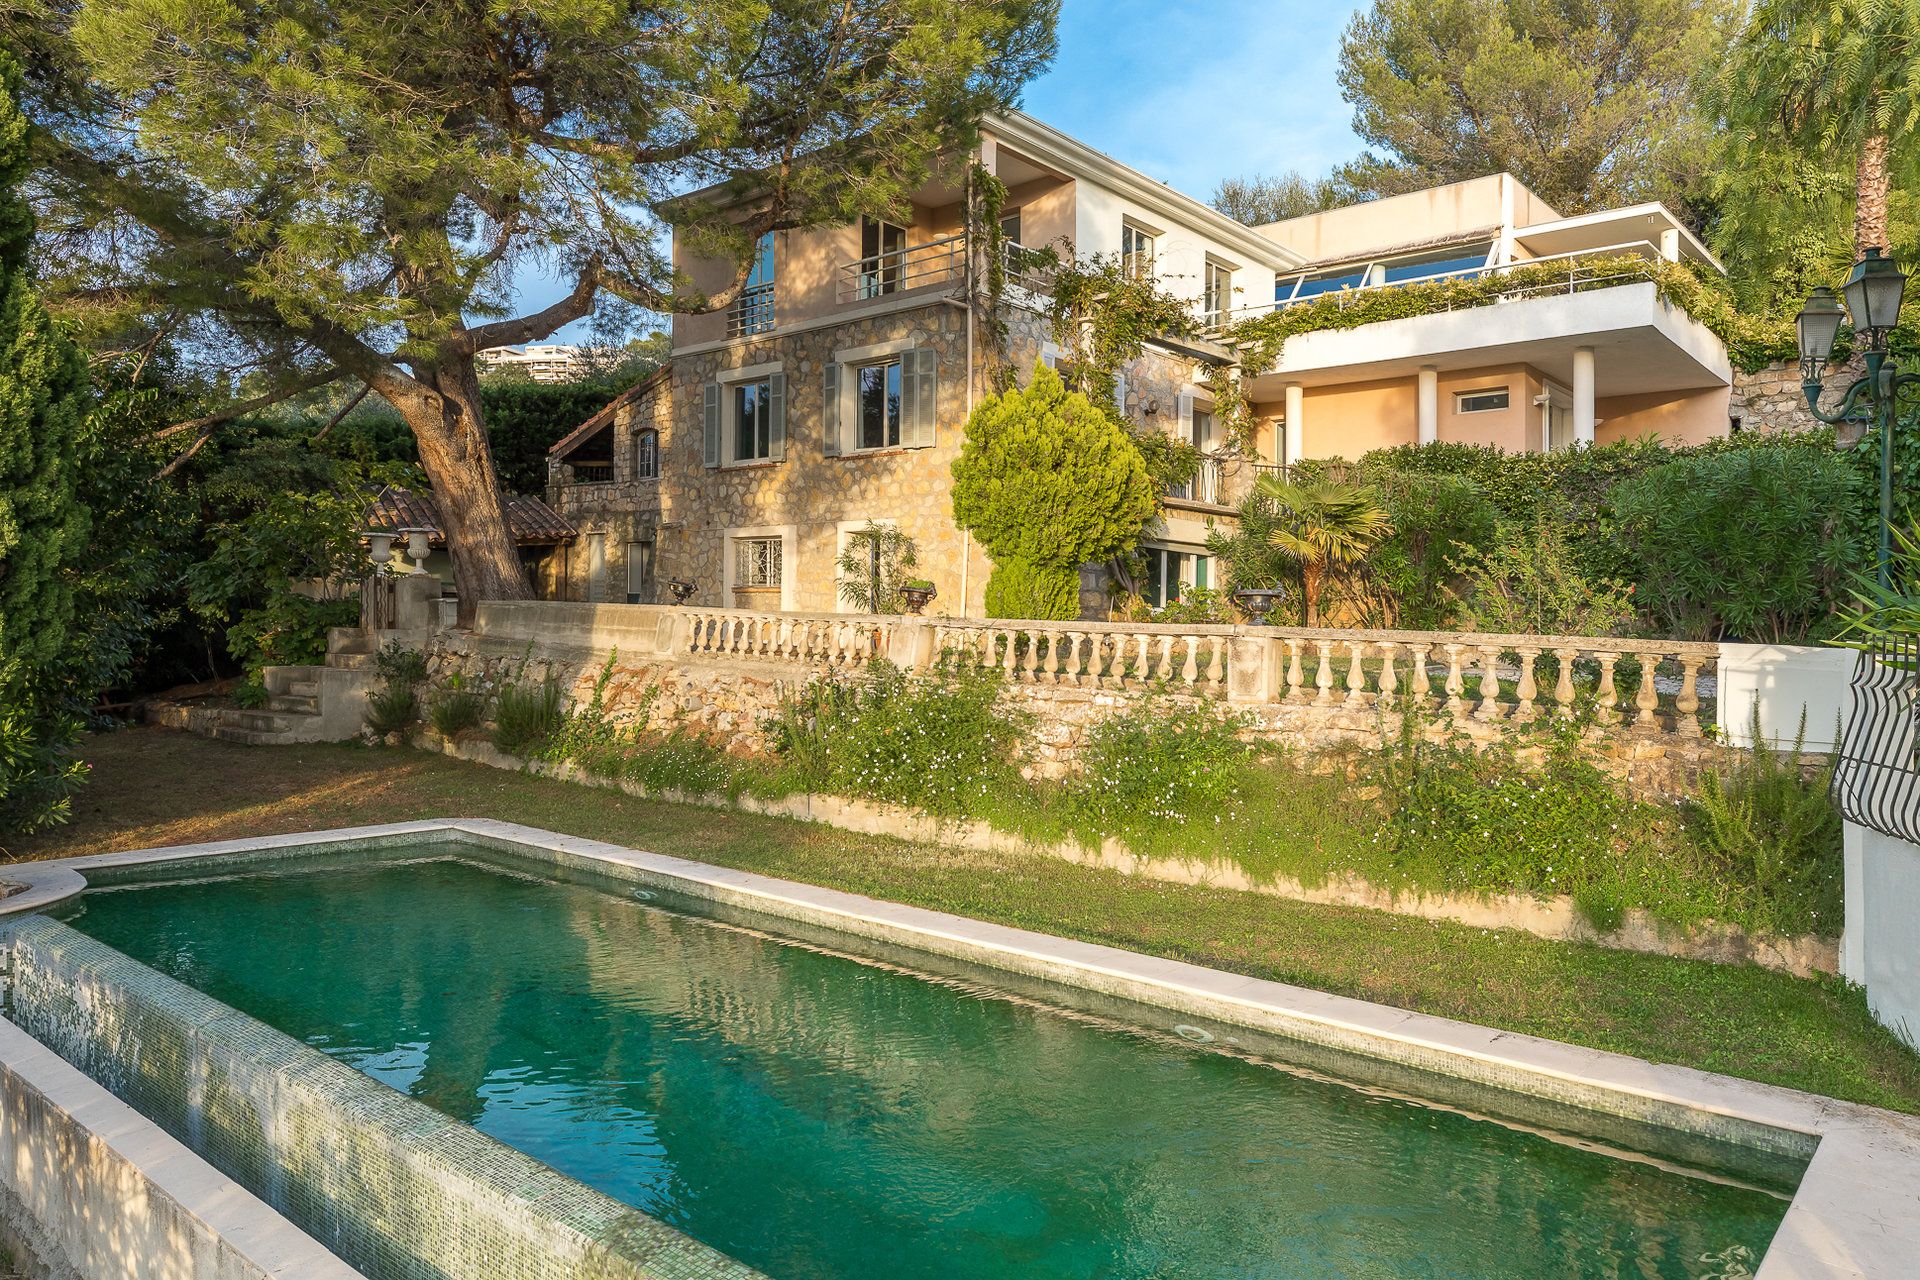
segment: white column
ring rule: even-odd
[[[1431,365],[1422,365],[1418,371],[1417,384],[1417,439],[1420,444],[1434,443],[1438,438],[1438,397],[1437,368]]]
[[[1595,354],[1593,348],[1583,347],[1575,350],[1573,360],[1572,397],[1573,432],[1576,445],[1586,447],[1594,446],[1596,437],[1595,382]]]
[[[1670,228],[1660,231],[1659,248],[1660,256],[1670,262],[1678,262],[1680,258],[1680,231],[1676,228]]]
[[[1304,390],[1298,383],[1290,383],[1285,386],[1285,434],[1283,455],[1280,461],[1290,464],[1300,461],[1304,456]]]

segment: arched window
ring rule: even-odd
[[[636,432],[634,438],[633,468],[635,480],[657,480],[659,476],[658,432],[650,427]]]

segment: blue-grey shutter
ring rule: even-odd
[[[1115,409],[1118,416],[1124,421],[1127,416],[1127,375],[1123,370],[1115,374],[1114,384],[1115,400]]]
[[[1177,398],[1179,438],[1182,443],[1193,444],[1193,432],[1195,405],[1195,397],[1189,393],[1180,393]]]
[[[704,417],[703,446],[704,462],[707,467],[717,467],[722,464],[721,445],[721,390],[719,384],[709,382],[704,389]]]
[[[786,398],[785,378],[783,373],[773,373],[768,380],[769,406],[769,460],[780,460],[784,459]]]
[[[902,444],[907,447],[929,447],[935,443],[936,431],[938,353],[930,348],[922,348],[903,354],[902,361],[903,411]]]
[[[824,367],[823,398],[821,417],[823,452],[825,456],[837,456],[841,453],[840,428],[841,406],[841,366],[837,363],[830,362]]]

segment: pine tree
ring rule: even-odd
[[[1158,508],[1142,451],[1117,422],[1084,395],[1068,389],[1055,371],[1040,365],[1026,390],[1015,388],[981,402],[968,421],[961,454],[952,465],[955,521],[977,537],[995,564],[987,589],[988,615],[1071,619],[1078,615],[1078,571],[1081,564],[1108,560],[1132,551]]]
[[[66,756],[70,733],[61,709],[58,672],[66,655],[73,609],[70,569],[83,553],[90,522],[76,495],[75,461],[86,408],[87,374],[83,357],[56,326],[34,292],[29,263],[34,222],[20,191],[29,169],[29,126],[18,106],[19,70],[10,57],[0,52],[0,831],[31,829],[62,817],[79,767]]]

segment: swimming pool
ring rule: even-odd
[[[1799,1162],[1613,1123],[1572,1108],[1541,1108],[1196,1017],[1174,1018],[1133,1004],[748,913],[610,876],[566,875],[472,847],[420,840],[339,861],[104,887],[80,898],[71,927],[778,1280],[868,1277],[1741,1276],[1754,1269],[1787,1208]]]

